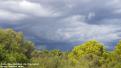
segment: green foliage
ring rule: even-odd
[[[57,56],[61,56],[62,54],[63,53],[59,50],[52,50],[51,53],[52,55]]]
[[[121,39],[118,44],[116,46],[114,51],[116,55],[121,57]]]
[[[34,48],[33,44],[28,41],[25,41],[23,37],[22,33],[13,31],[12,29],[3,29],[5,30],[1,29],[0,30],[0,62],[5,63],[22,63],[29,62],[29,61],[31,57],[31,53],[33,52]]]
[[[113,51],[108,51],[102,46],[105,46],[100,43],[94,40],[90,40],[92,41],[85,42],[85,43],[74,47],[71,52],[62,52],[58,50],[48,51],[44,50],[46,51],[36,51],[33,53],[34,55],[31,61],[32,62],[37,62],[40,64],[37,66],[31,66],[28,68],[121,68],[121,57],[119,56],[121,47],[121,45],[118,44],[116,47],[117,48]]]
[[[33,52],[35,48],[34,49],[34,44],[30,41],[24,41],[24,42],[21,48],[23,53],[28,57],[26,58],[30,58],[28,59],[32,58],[32,52]]]
[[[82,57],[89,54],[93,54],[98,56],[102,56],[105,50],[102,44],[94,40],[90,40],[92,41],[89,41],[81,45],[77,46],[76,45],[70,54],[69,53],[69,58],[70,58],[76,62],[76,58],[78,60]]]

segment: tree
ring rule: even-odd
[[[52,50],[51,53],[53,56],[61,56],[63,53],[59,50]]]
[[[121,39],[118,44],[115,46],[114,52],[118,57],[119,55],[121,59]]]
[[[25,41],[23,44],[23,46],[21,48],[23,52],[27,57],[27,58],[31,59],[29,58],[32,58],[32,52],[33,52],[35,48],[33,43],[30,41]]]
[[[104,48],[102,44],[94,40],[90,40],[92,41],[85,42],[85,43],[78,46],[75,46],[70,55],[74,56],[78,58],[79,58],[87,54],[91,54],[89,53],[94,54],[98,56],[101,56],[104,52],[105,49]]]
[[[31,59],[31,54],[34,50],[34,44],[28,41],[24,40],[23,34],[20,32],[15,32],[14,30],[10,29],[0,29],[0,62],[4,62],[8,63],[11,62],[15,63],[18,62],[22,63],[25,62],[29,62],[30,57]]]
[[[98,65],[101,65],[103,61],[103,59],[102,59],[104,52],[105,54],[105,49],[102,44],[96,41],[96,40],[93,40],[86,42],[80,45],[74,47],[68,56],[70,59],[70,61],[71,59],[74,65],[80,63],[79,60],[84,59],[86,62],[88,59],[88,62],[93,61],[94,63],[91,63],[91,65],[94,65],[96,61],[97,64],[98,62]],[[98,57],[98,61],[96,60],[94,60],[96,56],[97,59]]]

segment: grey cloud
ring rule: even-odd
[[[1,19],[2,18],[6,19],[4,20],[1,20],[0,25],[1,27],[5,27],[5,28],[9,27],[13,28],[17,31],[21,31],[25,33],[26,38],[30,39],[36,42],[37,43],[48,43],[47,45],[49,45],[49,43],[56,43],[57,42],[61,44],[62,42],[66,44],[70,44],[80,42],[81,40],[81,42],[92,39],[96,39],[105,43],[112,42],[112,41],[121,39],[120,34],[121,34],[120,30],[121,30],[120,24],[121,25],[120,21],[121,23],[120,17],[121,19],[120,11],[121,7],[120,2],[121,4],[120,0],[16,0],[18,1],[11,0],[5,1],[1,0],[0,3],[0,10],[2,11],[6,11],[8,14],[0,12]],[[18,20],[11,21],[11,17],[14,17],[14,14]],[[8,21],[5,20],[9,19]],[[6,14],[6,18],[5,16]],[[25,14],[25,18],[24,16]]]

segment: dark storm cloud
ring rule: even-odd
[[[67,44],[75,43],[81,41],[81,42],[92,39],[96,39],[105,43],[106,42],[111,42],[115,40],[119,40],[121,32],[120,33],[121,27],[121,4],[120,6],[121,1],[119,0],[0,0],[0,26],[4,28],[13,28],[17,31],[22,31],[27,39],[30,39],[34,41],[38,44],[45,43],[51,43],[53,44],[58,42],[60,45],[62,42],[66,45]],[[47,45],[49,44],[44,44]]]
[[[67,16],[79,15],[83,15],[87,16],[86,23],[93,24],[102,24],[102,21],[101,23],[98,21],[101,21],[105,19],[113,19],[115,18],[120,19],[121,17],[121,15],[117,13],[114,12],[120,9],[119,4],[120,6],[120,0],[29,0],[36,3],[39,3],[47,7],[50,7],[59,12],[63,14],[60,14],[66,17]],[[95,14],[95,16],[88,20],[88,16],[90,12],[94,12]],[[105,24],[104,22],[103,24]]]

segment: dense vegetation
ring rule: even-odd
[[[28,68],[121,68],[121,41],[116,45],[113,51],[108,51],[104,46],[104,45],[99,42],[95,40],[91,40],[84,43],[80,45],[74,47],[71,51],[63,52],[59,50],[54,50],[50,51],[46,50],[37,50],[34,48],[34,44],[29,41],[25,40],[22,34],[23,33],[13,31],[12,29],[0,29],[0,63],[38,63],[40,65],[26,65],[23,67]],[[2,64],[0,65],[3,66]]]
[[[24,40],[22,33],[13,31],[12,29],[4,29],[6,30],[0,29],[0,62],[3,63],[14,63],[12,62],[17,63],[27,63],[31,61],[29,60],[33,57],[31,55],[34,50],[34,44],[29,41]]]

